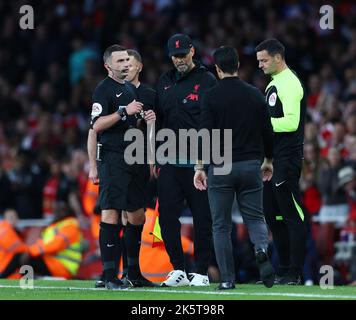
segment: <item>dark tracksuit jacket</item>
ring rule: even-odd
[[[199,129],[199,120],[201,112],[201,100],[204,92],[216,84],[216,77],[204,67],[195,61],[195,67],[186,75],[181,76],[175,69],[170,70],[162,75],[159,80],[157,85],[156,106],[157,123],[158,129],[163,128],[169,128],[178,134],[179,129]],[[177,163],[185,164],[180,161],[187,159],[171,159],[174,161],[178,160]],[[188,158],[190,154],[184,155],[180,154],[180,158]],[[179,158],[179,154],[177,149],[177,154]],[[177,145],[178,148],[178,140]],[[189,143],[188,148],[189,151]]]

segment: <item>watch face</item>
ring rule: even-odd
[[[125,106],[119,106],[118,111],[118,112],[120,116],[122,121],[124,121],[128,118],[127,117],[124,113],[125,109]]]

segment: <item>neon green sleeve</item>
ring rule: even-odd
[[[299,125],[300,117],[301,105],[301,101],[303,97],[303,89],[299,82],[291,82],[289,81],[283,85],[278,87],[278,95],[281,102],[283,106],[283,110],[284,116],[280,118],[271,118],[271,122],[273,127],[274,132],[293,132],[297,130]]]

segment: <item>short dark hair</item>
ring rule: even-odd
[[[142,63],[142,58],[139,52],[133,49],[128,49],[127,52],[129,56],[133,56],[138,62]]]
[[[120,51],[126,51],[126,48],[120,45],[115,44],[110,46],[104,51],[103,58],[104,63],[107,63],[107,61],[111,56],[113,52]]]
[[[256,53],[260,51],[266,50],[267,51],[269,55],[274,56],[277,54],[280,54],[284,60],[285,56],[285,48],[283,44],[281,42],[274,38],[270,38],[272,39],[267,39],[262,42],[258,45],[256,46],[255,51]]]
[[[237,72],[238,68],[239,58],[237,50],[233,47],[229,46],[223,46],[215,50],[215,51],[213,55],[215,62],[216,65],[225,73],[233,74],[233,73]]]

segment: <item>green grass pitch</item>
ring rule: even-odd
[[[82,281],[78,280],[66,281],[40,280],[34,280],[34,289],[21,289],[19,280],[0,280],[0,300],[117,300],[206,300],[356,300],[356,287],[348,286],[336,286],[332,289],[322,289],[318,286],[275,286],[269,289],[261,285],[237,285],[235,290],[219,291],[215,290],[218,284],[212,284],[208,287],[150,288],[133,288],[123,291],[109,291],[105,289],[94,289],[94,281]]]

